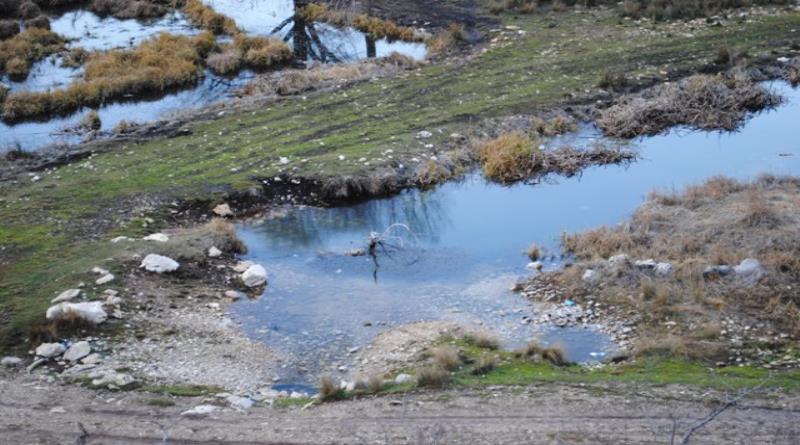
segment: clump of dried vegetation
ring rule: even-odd
[[[93,0],[89,5],[90,10],[101,16],[111,16],[122,19],[141,19],[161,17],[167,13],[173,6],[176,2],[172,0]]]
[[[557,274],[573,297],[579,299],[589,295],[607,304],[634,310],[648,334],[634,352],[640,355],[667,354],[694,359],[723,360],[731,348],[720,337],[720,320],[732,317],[753,326],[750,341],[759,336],[775,341],[779,332],[789,339],[800,337],[800,293],[796,291],[800,277],[800,202],[800,178],[763,176],[752,182],[739,182],[723,177],[717,177],[679,193],[655,193],[637,210],[629,223],[611,228],[606,227],[563,237],[563,247],[582,262]],[[661,276],[643,271],[628,263],[611,266],[603,260],[621,252],[635,259],[651,258],[672,263],[674,272]],[[709,266],[735,266],[748,257],[759,260],[764,270],[753,280],[709,272]],[[601,283],[586,284],[581,278],[581,271],[587,267],[603,270]],[[671,329],[664,329],[665,320],[670,321]]]
[[[6,73],[13,79],[23,79],[27,77],[31,64],[47,56],[64,50],[66,42],[59,35],[48,30],[34,27],[28,28],[8,39],[0,42],[0,73]]]
[[[323,402],[328,402],[340,399],[344,396],[344,392],[339,384],[338,384],[329,376],[324,376],[320,378],[319,385],[318,401]]]
[[[331,9],[326,5],[312,3],[297,11],[297,15],[302,15],[305,20],[311,22],[324,22],[337,27],[350,26],[361,32],[369,35],[376,40],[385,39],[392,41],[400,40],[410,42],[419,42],[424,41],[424,35],[411,28],[398,25],[392,21],[370,16],[366,14],[354,14],[348,11]]]
[[[204,58],[215,45],[215,38],[208,32],[193,37],[169,35],[164,33],[130,50],[114,50],[93,53],[87,57],[83,78],[64,89],[41,92],[21,92],[10,94],[3,104],[3,118],[11,121],[38,116],[67,114],[85,106],[99,106],[107,101],[130,95],[162,92],[172,88],[193,84],[202,76],[202,65]]]
[[[464,339],[467,343],[482,349],[497,350],[500,348],[500,341],[496,336],[488,332],[481,331],[467,333],[464,337]]]
[[[184,0],[182,11],[193,24],[198,27],[209,31],[215,34],[220,34],[237,35],[239,31],[234,20],[216,11],[201,0]]]
[[[676,83],[659,86],[644,94],[622,98],[616,104],[601,112],[597,124],[609,136],[628,138],[644,135],[655,135],[677,125],[686,126],[690,128],[708,130],[735,130],[741,125],[748,113],[776,106],[781,103],[781,97],[762,86],[743,77],[728,77],[720,75],[696,75]]]
[[[335,86],[340,86],[375,78],[390,76],[406,70],[413,69],[421,65],[411,58],[397,53],[392,53],[384,58],[341,64],[326,64],[316,65],[308,69],[284,72],[277,75],[262,75],[255,78],[244,87],[242,92],[247,95],[291,95],[318,89]]]
[[[563,146],[553,149],[543,149],[542,139],[537,136],[530,136],[521,132],[511,132],[487,141],[480,142],[477,147],[478,158],[483,168],[484,175],[491,180],[506,184],[524,180],[550,173],[556,173],[568,176],[575,175],[588,166],[622,163],[635,159],[634,153],[616,148],[598,145],[588,149],[577,149],[573,147]]]
[[[448,27],[439,32],[435,35],[427,40],[426,45],[429,56],[440,54],[454,47],[467,40],[467,35],[463,24],[456,23],[451,23]]]
[[[515,357],[536,362],[546,361],[556,366],[566,366],[570,364],[563,350],[556,346],[543,346],[537,341],[532,341],[518,351],[515,351]]]
[[[424,366],[416,370],[416,378],[417,386],[422,387],[429,387],[438,388],[446,386],[451,381],[451,374],[443,368],[439,366]]]

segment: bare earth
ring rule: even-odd
[[[645,388],[626,386],[582,386],[548,385],[520,388],[495,388],[422,393],[372,398],[301,408],[279,409],[257,407],[245,412],[222,408],[205,418],[189,418],[179,413],[204,402],[199,399],[175,399],[176,406],[165,408],[146,406],[148,396],[140,393],[99,392],[74,386],[59,386],[16,374],[5,374],[0,382],[0,443],[9,444],[278,444],[292,443],[313,444],[463,444],[576,443],[599,444],[669,444],[676,421],[675,443],[679,443],[690,425],[709,414],[724,395],[679,387]],[[690,444],[795,444],[800,430],[800,396],[774,393],[742,400],[692,436]],[[85,434],[80,433],[78,422],[85,428]]]

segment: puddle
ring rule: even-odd
[[[295,9],[293,0],[205,0],[204,2],[219,12],[228,16],[235,20],[238,26],[250,34],[259,35],[270,35],[273,30],[294,14]],[[343,61],[352,61],[369,57],[367,41],[364,34],[351,28],[339,29],[318,22],[315,26],[322,42],[337,58]],[[384,39],[375,42],[376,53],[371,57],[382,57],[394,52],[398,52],[419,60],[423,59],[427,53],[426,47],[423,43],[391,42]],[[285,36],[291,25],[281,31],[280,36]]]
[[[430,191],[410,190],[392,198],[373,200],[353,206],[327,209],[295,208],[284,218],[239,226],[239,234],[249,249],[248,258],[266,265],[270,275],[270,285],[262,299],[237,303],[232,309],[250,336],[295,357],[294,369],[335,369],[350,349],[370,342],[378,332],[410,322],[428,320],[447,320],[494,329],[503,337],[506,347],[515,347],[538,335],[548,343],[564,346],[571,361],[598,360],[613,347],[607,337],[590,328],[538,328],[521,322],[532,308],[527,301],[507,290],[518,278],[527,276],[525,250],[532,242],[544,247],[552,254],[558,253],[560,234],[619,222],[628,217],[653,189],[679,189],[718,174],[749,179],[763,172],[800,174],[800,145],[797,141],[795,123],[800,111],[800,90],[792,90],[784,84],[773,84],[790,102],[777,111],[759,114],[739,133],[676,132],[637,141],[643,159],[627,167],[613,166],[591,168],[576,178],[552,177],[538,185],[505,187],[487,183],[477,174]],[[374,265],[368,257],[348,257],[341,254],[354,248],[365,248],[368,235],[398,223],[407,225],[416,235],[410,236],[402,229],[393,232],[404,237],[406,248],[381,255],[376,281]]]
[[[147,21],[143,21],[132,19],[119,19],[112,17],[101,17],[89,11],[83,10],[68,11],[59,17],[51,19],[51,30],[70,39],[70,47],[76,48],[81,47],[89,51],[94,50],[106,50],[114,48],[127,48],[135,46],[145,40],[162,32],[166,32],[177,35],[194,35],[200,32],[194,28],[182,13],[175,11],[171,12],[159,19]]]
[[[136,46],[143,40],[163,32],[185,35],[197,34],[199,30],[193,27],[181,12],[172,12],[159,19],[150,21],[122,20],[111,17],[101,17],[89,11],[75,10],[51,19],[51,30],[72,39],[70,46],[93,50]],[[207,72],[204,80],[196,87],[156,98],[114,103],[101,107],[98,111],[105,130],[113,129],[122,119],[142,123],[159,119],[177,110],[196,108],[224,99],[245,84],[254,74],[244,71],[232,79],[217,76]],[[18,146],[30,151],[52,144],[75,144],[81,142],[81,137],[73,134],[64,134],[64,129],[75,126],[89,109],[84,109],[68,117],[56,117],[46,120],[11,124],[0,121],[0,149]],[[418,59],[426,57],[425,44],[416,43],[376,41],[374,54],[369,54],[367,41],[363,34],[351,29],[340,30],[324,24],[317,24],[316,28],[323,43],[338,61],[351,61],[373,56],[381,57],[396,51]],[[219,11],[235,19],[241,28],[253,35],[267,35],[279,24],[295,13],[292,0],[209,0],[209,4]],[[61,59],[56,57],[37,62],[32,68],[30,76],[23,82],[12,82],[8,79],[0,77],[14,91],[45,91],[64,87],[83,74],[81,69],[61,68]]]

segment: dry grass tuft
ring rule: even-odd
[[[623,89],[627,86],[628,80],[624,74],[611,72],[605,72],[598,83],[596,87],[606,90],[614,91],[618,91]]]
[[[677,83],[664,85],[655,88],[645,95],[623,98],[611,107],[603,111],[598,121],[600,128],[609,136],[631,138],[642,135],[654,135],[675,126],[684,125],[691,128],[707,130],[735,130],[740,126],[748,113],[776,106],[781,103],[781,98],[760,85],[747,80],[720,76],[696,75]]]
[[[535,244],[531,244],[527,250],[526,254],[528,258],[532,261],[537,261],[541,256],[541,249]]]
[[[234,38],[234,45],[242,56],[243,63],[252,68],[257,69],[264,69],[291,61],[292,56],[292,52],[289,46],[283,41],[276,39],[264,37],[248,37],[242,34],[237,34]]]
[[[786,76],[786,80],[791,83],[792,86],[797,87],[800,83],[800,67],[796,66],[791,66],[788,70]]]
[[[238,72],[241,67],[242,59],[240,51],[234,48],[226,48],[221,52],[213,53],[207,58],[206,63],[207,67],[213,72],[220,75],[228,75]]]
[[[378,375],[373,375],[368,378],[366,383],[366,387],[369,393],[376,394],[380,392],[383,388],[384,382],[382,377]]]
[[[477,331],[475,332],[470,332],[464,336],[465,341],[472,345],[483,349],[496,350],[500,348],[500,342],[498,338],[494,335],[488,332],[484,331]]]
[[[554,346],[545,347],[536,341],[532,341],[525,347],[515,352],[515,355],[519,358],[536,361],[546,361],[556,366],[565,366],[570,364],[565,355],[562,349]]]
[[[539,117],[534,117],[532,120],[533,130],[540,135],[549,137],[561,135],[576,131],[578,128],[577,124],[574,119],[571,118],[564,115],[558,115],[549,120]]]
[[[319,390],[318,399],[322,402],[327,402],[336,400],[341,398],[343,392],[340,387],[331,377],[326,375],[321,377],[319,383]]]
[[[145,93],[162,93],[170,89],[195,83],[202,75],[201,63],[214,44],[214,37],[207,32],[193,37],[177,36],[163,33],[130,50],[114,50],[93,53],[87,57],[83,78],[64,89],[41,92],[21,92],[9,95],[3,106],[3,118],[12,121],[40,116],[69,114],[83,106],[99,106],[113,99]]]
[[[432,361],[438,366],[449,371],[457,369],[460,366],[461,362],[458,351],[455,347],[449,346],[440,346],[433,348],[430,352]]]
[[[497,367],[499,363],[499,359],[495,355],[489,354],[482,354],[475,363],[471,371],[472,375],[486,375]]]
[[[102,127],[102,123],[97,110],[92,110],[84,116],[80,121],[79,126],[87,130],[98,130]]]
[[[166,14],[175,2],[171,0],[92,0],[89,6],[90,10],[101,16],[111,16],[122,19],[143,19],[160,17]]]
[[[443,53],[448,50],[467,40],[467,36],[463,24],[451,23],[447,28],[438,33],[427,41],[426,45],[429,55],[435,55]]]
[[[240,33],[234,20],[224,15],[215,11],[201,0],[184,0],[184,5],[182,10],[189,20],[196,26],[218,35],[221,34],[236,35]]]
[[[304,17],[306,21],[313,22],[324,22],[337,27],[342,27],[349,26],[369,35],[376,40],[385,39],[392,41],[399,40],[411,42],[418,42],[423,41],[423,36],[412,28],[400,26],[393,22],[364,14],[352,14],[345,11],[330,9],[327,5],[315,4],[310,4],[296,12]]]
[[[215,246],[224,252],[243,254],[247,252],[246,244],[238,238],[235,227],[233,224],[222,218],[213,218],[205,227],[208,232],[212,234]]]
[[[28,74],[30,64],[47,56],[64,50],[66,41],[58,35],[48,30],[33,27],[15,35],[11,38],[0,42],[0,73],[4,72],[16,80],[25,79]]]
[[[438,388],[446,386],[450,382],[451,376],[447,370],[439,366],[428,366],[417,369],[416,375],[417,387],[431,387]]]
[[[496,138],[482,143],[477,150],[486,177],[497,182],[509,183],[529,178],[534,172],[542,167],[544,156],[538,146],[538,142],[523,133],[514,132],[502,135]]]
[[[42,319],[30,329],[29,339],[32,344],[36,344],[46,342],[55,342],[88,332],[92,332],[96,330],[96,326],[90,323],[75,313],[68,312],[63,316],[55,320],[48,320]]]

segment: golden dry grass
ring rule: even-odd
[[[382,19],[364,14],[352,14],[345,11],[333,10],[322,4],[309,4],[297,12],[303,16],[306,21],[315,22],[325,22],[337,27],[341,27],[350,26],[366,34],[377,40],[384,38],[390,41],[399,40],[411,42],[419,42],[424,40],[423,36],[412,28],[401,26],[391,21]]]
[[[464,338],[469,344],[483,349],[496,350],[500,348],[500,340],[494,334],[484,331],[476,331],[465,334]]]
[[[322,402],[327,402],[332,401],[338,399],[341,395],[342,391],[339,385],[329,376],[324,376],[320,378],[319,385],[319,390],[318,399]]]
[[[536,341],[532,341],[521,349],[515,352],[516,356],[527,360],[538,361],[546,361],[556,366],[565,366],[569,364],[564,352],[561,348],[554,346],[544,346]]]
[[[242,34],[237,34],[234,38],[234,45],[242,56],[243,63],[252,68],[257,69],[265,69],[277,65],[286,63],[290,61],[292,57],[292,52],[289,46],[281,40],[264,37],[249,37]]]
[[[439,366],[425,366],[417,370],[416,375],[417,386],[422,387],[444,387],[450,382],[451,376],[447,370]]]
[[[235,35],[239,33],[236,23],[230,18],[222,14],[215,11],[209,6],[202,2],[202,0],[184,0],[184,5],[182,10],[189,20],[196,26],[209,31],[215,34],[222,34]]]
[[[14,79],[24,79],[28,74],[29,68],[32,63],[52,54],[65,50],[65,40],[57,34],[45,29],[35,28],[29,28],[0,43],[0,73],[7,73]]]
[[[464,25],[457,23],[451,23],[448,27],[427,40],[426,45],[429,56],[443,53],[453,47],[466,40],[466,35]]]
[[[430,352],[433,363],[442,368],[449,371],[457,369],[461,365],[461,360],[457,349],[451,346],[446,345],[433,348]]]
[[[160,93],[172,88],[193,84],[201,78],[203,58],[215,44],[213,36],[208,32],[194,37],[176,36],[163,33],[130,50],[115,50],[93,53],[87,57],[83,79],[74,83],[63,89],[43,92],[20,92],[9,95],[3,105],[3,117],[11,121],[38,116],[67,114],[83,106],[99,106],[107,101],[126,96],[147,93]]]
[[[488,178],[497,182],[508,183],[525,179],[529,177],[540,167],[544,157],[538,147],[538,142],[523,133],[515,132],[504,134],[496,138],[481,143],[478,148],[478,155],[483,168],[484,175]]]

